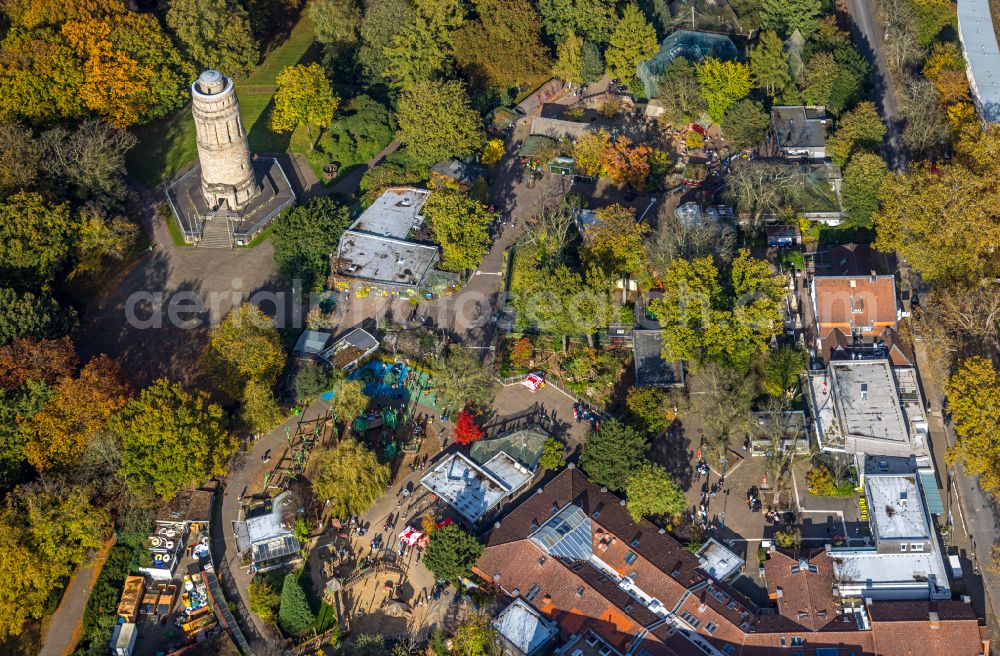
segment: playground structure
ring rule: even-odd
[[[300,420],[293,431],[288,426],[284,427],[287,446],[273,468],[264,474],[262,492],[264,497],[272,497],[287,489],[290,483],[303,473],[310,453],[317,446],[323,444],[336,437],[333,417],[329,414],[312,420]]]
[[[350,422],[349,427],[355,437],[372,448],[387,462],[394,460],[401,453],[417,454],[433,422],[435,414],[441,413],[431,375],[402,363],[389,363],[375,360],[364,365],[350,374],[348,380],[359,380],[364,384],[363,391],[371,400],[370,409]],[[333,415],[329,412],[317,418],[305,420],[301,416],[294,426],[283,426],[287,446],[267,458],[276,460],[272,468],[263,472],[263,479],[253,482],[243,494],[248,498],[271,498],[289,488],[290,484],[304,472],[310,454],[315,448],[338,438]],[[326,392],[321,398],[331,401],[333,392]]]
[[[364,383],[363,392],[374,400],[372,406],[367,412],[353,420],[351,427],[356,436],[381,453],[386,461],[392,461],[400,452],[414,454],[418,453],[435,414],[440,411],[437,406],[437,395],[433,388],[433,379],[431,375],[400,362],[392,363],[373,361],[351,374],[348,379],[359,380]]]

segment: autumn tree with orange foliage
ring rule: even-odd
[[[522,337],[515,342],[511,350],[509,358],[511,362],[515,367],[522,368],[527,368],[534,353],[534,346],[528,337]]]
[[[625,184],[637,191],[643,191],[650,171],[649,158],[653,151],[653,147],[643,144],[632,146],[632,140],[625,136],[621,136],[605,146],[602,155],[602,166],[614,184]]]
[[[121,12],[125,10],[124,5],[114,0],[4,0],[3,9],[12,25],[30,29],[44,26],[60,24],[69,20],[78,20],[105,12]]]
[[[61,32],[78,56],[83,59],[85,76],[79,90],[80,96],[87,108],[95,111],[117,127],[122,127],[138,122],[140,115],[147,110],[148,80],[152,72],[148,67],[140,67],[139,63],[125,52],[115,49],[110,40],[111,26],[108,18],[90,18],[80,21],[69,21],[62,26]]]
[[[20,387],[29,380],[43,381],[49,385],[72,375],[76,368],[78,360],[72,343],[68,336],[58,339],[18,338],[11,343],[0,348],[0,390],[11,391]]]
[[[92,437],[98,432],[105,429],[113,415],[126,404],[129,398],[129,390],[120,367],[107,356],[101,355],[87,363],[76,378],[63,378],[55,387],[52,395],[40,411],[20,426],[24,439],[24,452],[29,463],[40,471],[67,468],[77,461]]]
[[[933,82],[935,87],[941,95],[941,101],[947,105],[970,100],[969,84],[965,72],[948,69],[941,71],[937,78]]]
[[[80,119],[92,114],[115,126],[121,127],[165,116],[185,102],[187,81],[194,76],[194,69],[182,59],[154,15],[129,11],[118,0],[11,0],[6,6],[12,25],[0,46],[0,114],[42,123],[62,119]]]

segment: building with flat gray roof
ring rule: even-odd
[[[958,0],[957,6],[958,32],[967,64],[967,76],[972,92],[974,102],[981,119],[987,122],[1000,122],[1000,52],[991,16],[989,0]]]
[[[951,595],[944,559],[937,540],[926,501],[921,477],[913,473],[897,474],[870,474],[865,477],[865,494],[874,545],[865,547],[843,547],[830,549],[839,594],[843,597],[861,597],[873,599],[950,599]]]
[[[910,367],[894,368],[887,359],[833,361],[825,370],[810,372],[808,376],[809,403],[819,446],[823,450],[905,457],[926,453],[926,424],[920,394],[916,386],[915,373]]]
[[[929,518],[924,511],[918,484],[918,480],[915,474],[903,474],[901,475],[870,475],[866,477],[865,489],[868,500],[873,535],[878,542],[906,540],[927,541],[930,537]]]
[[[424,219],[420,212],[431,191],[408,187],[387,189],[361,214],[349,228],[349,230],[405,239],[411,230],[422,225]]]
[[[725,545],[713,538],[709,538],[695,554],[698,558],[701,568],[713,578],[718,581],[726,581],[740,572],[746,562]]]
[[[837,413],[848,441],[877,443],[889,452],[904,455],[909,453],[909,434],[899,401],[894,378],[887,361],[864,361],[860,362],[836,362],[831,364],[832,383]],[[863,449],[867,452],[887,453],[883,450]]]
[[[389,286],[413,288],[421,283],[440,258],[437,245],[410,241],[411,233],[423,225],[423,216],[419,213],[431,192],[416,188],[405,187],[388,189],[345,230],[340,239],[334,269],[339,274]]]
[[[659,387],[680,387],[684,385],[684,379],[683,366],[680,360],[669,361],[662,357],[662,330],[634,330],[633,335],[633,347],[636,387],[652,386]]]
[[[525,487],[533,478],[533,471],[501,450],[481,465],[461,453],[455,453],[439,462],[421,480],[421,484],[454,508],[463,518],[474,524],[500,504],[504,497],[513,495]]]
[[[512,603],[497,614],[491,623],[504,640],[503,656],[532,656],[551,643],[559,632],[557,625],[533,608],[531,604],[518,597]]]

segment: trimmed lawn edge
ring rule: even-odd
[[[177,221],[172,212],[166,213],[164,219],[167,225],[168,230],[171,236],[174,246],[181,247],[191,247],[191,244],[187,243],[184,239]]]
[[[256,235],[250,243],[239,248],[250,249],[258,246],[271,236],[275,226],[275,222],[278,217],[275,217],[267,227]]]

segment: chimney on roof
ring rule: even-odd
[[[567,469],[575,469],[575,463],[571,463],[573,462],[567,464]]]
[[[876,273],[873,269],[871,272],[871,281],[873,284],[877,282],[877,275]]]
[[[940,621],[938,612],[933,611],[928,612],[929,618],[930,629],[940,629],[941,627]]]
[[[495,528],[499,528],[501,527],[501,523],[500,521],[496,521],[495,524]]]
[[[776,597],[780,598],[783,597],[783,589],[779,586],[777,587],[776,588]]]
[[[605,486],[603,486],[599,489],[602,493],[606,493],[608,490],[609,489]]]
[[[621,506],[625,506],[626,504],[626,503],[625,499],[623,499],[619,501],[619,503]]]

